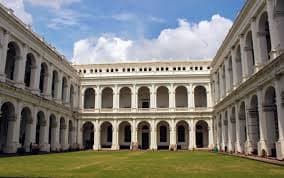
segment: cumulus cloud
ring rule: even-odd
[[[19,18],[25,23],[31,25],[32,23],[32,15],[25,10],[25,8],[23,0],[0,0],[0,4],[1,3],[8,8],[12,9],[13,10],[15,15]]]
[[[75,2],[79,2],[82,0],[24,0],[27,1],[34,5],[49,7],[57,9],[59,9],[63,6],[65,5],[69,5],[75,3]]]
[[[208,59],[213,57],[232,25],[232,21],[218,15],[213,15],[209,21],[205,20],[198,23],[191,23],[184,19],[178,19],[178,28],[166,29],[162,30],[157,38],[151,39],[144,39],[136,41],[124,39],[115,36],[107,35],[103,35],[97,38],[92,37],[78,41],[74,44],[73,55],[73,61],[77,63],[102,63],[123,61],[130,60],[150,60],[154,59],[158,60],[165,59]]]

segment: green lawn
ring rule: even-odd
[[[255,177],[261,177],[265,178],[274,177],[284,178],[284,167],[272,165],[255,161],[234,157],[205,152],[119,152],[96,152],[89,151],[85,152],[80,152],[56,154],[16,157],[0,158],[0,177],[14,176],[21,177],[106,177],[156,177],[199,177],[197,178],[208,177],[241,178],[246,177],[250,178]]]

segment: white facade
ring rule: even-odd
[[[46,152],[80,148],[97,150],[107,148],[114,150],[123,149],[180,149],[211,148],[215,146],[224,151],[275,157],[280,160],[284,159],[284,79],[283,75],[284,67],[284,34],[284,3],[280,0],[248,0],[240,13],[233,26],[216,55],[213,61],[168,61],[86,65],[70,65],[64,57],[13,15],[12,11],[0,5],[0,142],[0,152],[9,153],[15,153],[20,148],[30,151],[31,143],[36,144],[41,150]]]

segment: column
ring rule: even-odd
[[[214,147],[214,141],[213,126],[213,118],[211,118],[209,122],[208,129],[208,133],[209,139],[208,137],[209,141],[208,139],[209,143],[208,141],[208,147],[209,149],[213,149]]]
[[[233,79],[233,89],[236,89],[237,88],[238,80],[237,76],[238,76],[237,72],[237,68],[236,57],[237,59],[236,51],[235,47],[232,47],[231,52],[232,59],[232,63]]]
[[[118,137],[119,133],[118,135],[119,128],[118,130],[118,125],[117,120],[114,120],[113,123],[113,131],[112,135],[113,133],[112,140],[112,145],[111,149],[114,150],[119,150]]]
[[[245,154],[251,154],[253,153],[253,149],[252,138],[253,131],[251,127],[253,118],[251,117],[251,113],[249,107],[250,103],[249,105],[249,98],[245,98],[245,104],[246,108],[245,112],[246,122],[246,136],[247,140],[245,142],[245,147],[244,145],[245,150]]]
[[[254,72],[258,72],[261,68],[262,66],[262,62],[260,48],[261,50],[260,46],[260,42],[258,34],[258,29],[256,21],[256,19],[254,16],[251,20],[251,27],[253,43],[253,48],[255,59],[255,67]]]
[[[227,109],[228,117],[228,152],[232,152],[234,150],[233,145],[232,133],[233,127],[232,129],[231,115],[230,108]]]
[[[57,91],[56,98],[57,96],[56,101],[56,102],[61,103],[62,103],[62,88],[63,90],[62,85],[62,79],[63,75],[61,71],[58,71],[58,79],[56,93]]]
[[[132,86],[131,97],[131,104],[132,112],[135,112],[137,109],[138,108],[137,105],[138,102],[137,101],[138,98],[137,97],[136,85],[135,84]]]
[[[284,159],[284,122],[284,107],[283,109],[284,101],[284,91],[282,94],[281,85],[282,83],[280,78],[278,78],[274,81],[276,96],[276,100],[278,119],[278,123],[279,139],[276,143],[276,151],[277,159],[282,160]],[[282,75],[282,79],[284,78]]]
[[[215,103],[216,105],[219,99],[219,91],[220,93],[218,86],[219,85],[218,80],[217,73],[212,74],[214,75],[213,78],[214,76],[215,86],[214,84],[215,90]]]
[[[38,57],[35,61],[35,66],[32,67],[32,74],[34,75],[31,75],[31,85],[32,93],[35,94],[39,95],[40,94],[39,87],[40,76],[41,68],[41,64],[42,56],[38,56]]]
[[[207,90],[207,106],[208,108],[212,108],[213,107],[212,100],[212,95],[211,86],[209,82]]]
[[[131,150],[138,150],[138,139],[137,134],[138,136],[137,132],[138,134],[138,128],[136,126],[136,118],[132,118],[131,129],[132,133],[131,134],[131,143],[132,141],[131,146]]]
[[[118,87],[119,86],[115,85],[113,93],[113,109],[115,112],[118,111],[119,107],[119,94]]]
[[[59,135],[60,131],[60,123],[59,125],[60,122],[58,114],[59,115],[58,113],[57,115],[58,117],[56,119],[57,126],[56,126],[54,131],[55,131],[54,137],[55,143],[54,142],[55,149],[56,151],[60,151],[61,146],[59,142],[59,138],[60,134]]]
[[[53,66],[51,63],[48,68],[48,73],[44,75],[46,75],[46,78],[44,82],[46,85],[45,84],[44,94],[46,98],[51,99],[52,99],[51,93],[52,87],[52,82],[53,70]],[[62,88],[62,83],[61,86]],[[61,98],[61,93],[60,96]]]
[[[41,127],[40,125],[40,151],[45,152],[50,152],[50,145],[48,144],[49,128],[49,122],[47,122],[47,118],[44,118],[46,119],[40,123]],[[44,113],[45,115],[45,117],[47,116],[46,112]]]
[[[31,151],[30,148],[30,144],[34,142],[32,141],[34,141],[32,135],[33,137],[33,132],[35,132],[35,127],[34,127],[36,122],[34,118],[33,117],[33,113],[29,118],[25,118],[28,119],[25,121],[27,122],[26,125],[25,131],[26,129],[25,136],[25,140],[24,147],[26,152],[30,152]]]
[[[263,93],[262,89],[258,89],[257,93],[258,101],[259,120],[259,127],[260,135],[260,139],[258,143],[258,156],[263,156],[262,154],[262,150],[265,150],[267,153],[267,145],[266,141],[267,141],[266,125],[266,121],[265,114],[263,110]]]
[[[150,94],[150,103],[151,107],[149,107],[153,110],[157,109],[156,108],[156,94],[155,85],[153,84],[151,85]]]
[[[188,87],[188,104],[189,110],[195,109],[194,108],[194,100],[193,89],[193,85],[190,83]]]
[[[169,150],[174,151],[178,150],[177,149],[176,134],[176,124],[174,119],[171,119],[170,126],[170,143]]]
[[[92,122],[94,126],[95,130],[94,133],[95,131],[94,138],[94,143],[93,150],[99,150],[101,148],[100,137],[101,130],[100,129],[100,122],[97,120]]]
[[[10,38],[10,33],[6,31],[4,31],[3,34],[0,39],[0,64],[1,62],[0,69],[0,81],[3,82],[4,82],[6,77],[5,70],[7,54],[9,40]]]
[[[53,124],[49,126],[52,128],[50,129],[51,133],[50,132],[51,138],[50,147],[50,151],[55,152],[60,150],[57,150],[56,136],[57,138],[56,131],[58,126],[57,119],[56,120],[56,121],[50,124]]]
[[[64,103],[65,104],[70,106],[71,105],[70,100],[70,96],[71,92],[70,94],[71,80],[69,76],[67,79],[67,83],[65,87],[64,85],[64,87],[66,91],[66,97]]]
[[[80,89],[79,93],[80,91],[79,104],[80,106],[78,107],[82,110],[84,110],[84,106],[85,108],[84,103],[84,97],[86,88],[84,88],[81,86],[80,85]],[[95,92],[95,100],[97,97],[97,92]],[[97,104],[96,100],[95,102],[95,106]],[[96,109],[96,106],[95,107]]]
[[[230,91],[230,80],[229,65],[229,59],[227,56],[225,59],[225,64],[224,62],[225,68],[225,73],[226,87],[226,92],[225,90],[226,94],[227,95],[228,95]]]
[[[219,69],[219,76],[220,88],[219,86],[220,92],[220,100],[222,100],[223,99],[225,94],[224,87],[223,74],[224,76],[223,72],[222,67],[219,67],[218,71]]]
[[[193,144],[192,135],[193,125],[192,127],[193,123],[192,124],[193,120],[188,120],[187,122],[189,131],[188,134],[188,149],[191,150],[194,148]]]
[[[236,127],[236,137],[235,150],[237,153],[241,153],[243,152],[240,142],[240,126],[238,114],[239,114],[239,110],[238,103],[236,103],[235,106],[235,111]]]
[[[276,0],[266,0],[267,9],[269,26],[271,39],[271,58],[273,59],[277,57],[280,53],[281,52],[283,52],[284,46],[284,36],[283,38],[284,22],[283,9],[279,9],[279,11],[278,12],[278,8],[281,8],[281,5],[277,4]],[[279,1],[281,0],[277,0]]]
[[[194,120],[192,120],[191,125],[191,131],[192,129],[191,135],[192,147],[193,149],[197,148],[196,143],[196,121]]]
[[[151,122],[151,140],[150,149],[153,150],[157,150],[157,131],[156,124],[154,119],[152,119]]]
[[[242,71],[242,80],[243,82],[247,80],[248,78],[248,61],[247,56],[246,43],[245,38],[243,34],[241,34],[240,36],[239,34],[240,42],[241,55]]]
[[[174,111],[176,107],[175,98],[175,93],[173,84],[170,85],[169,98],[169,107],[171,111]]]
[[[16,82],[16,86],[20,88],[24,88],[25,86],[24,81],[25,71],[26,61],[27,51],[28,49],[26,44],[24,44],[21,50],[20,56],[16,56],[15,65],[14,73],[14,77]]]
[[[61,146],[61,150],[63,151],[66,150],[66,146],[67,148],[66,143],[67,139],[66,141],[66,135],[67,125],[65,122],[64,124],[60,124],[60,137],[61,143],[60,141]]]
[[[76,142],[81,150],[82,148],[83,150],[83,133],[82,135],[83,130],[82,125],[82,121],[78,119],[77,121],[76,119],[76,127],[77,131],[76,138]],[[95,125],[94,128],[96,129]]]
[[[95,90],[96,91],[95,102],[95,109],[96,111],[100,111],[101,107],[101,98],[102,100],[101,94],[101,90],[100,86],[97,86]]]

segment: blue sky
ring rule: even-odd
[[[220,30],[222,34],[230,28],[229,22],[234,20],[246,0],[143,0],[51,0],[47,1],[43,0],[0,0],[4,4],[14,9],[16,14],[24,21],[32,24],[34,30],[63,53],[68,59],[81,58],[91,58],[87,60],[81,59],[77,62],[104,62],[99,59],[111,59],[106,61],[126,60],[130,58],[156,58],[184,58],[184,56],[191,58],[207,58],[212,57],[213,53],[211,48],[209,53],[204,55],[200,54],[191,56],[191,54],[181,55],[177,53],[184,53],[179,49],[175,55],[167,54],[160,49],[169,47],[163,44],[165,40],[161,40],[160,37],[166,38],[173,39],[178,39],[175,34],[185,33],[185,35],[195,33],[193,26],[197,25],[202,21],[206,21],[210,24],[212,20],[212,16],[218,14],[220,18],[217,19],[215,24],[220,24],[224,21],[226,29]],[[139,52],[133,53],[128,52],[148,48],[159,48],[147,55],[141,55]],[[92,56],[81,55],[82,51],[84,53],[91,51]],[[219,34],[218,41],[222,41],[225,35]],[[210,37],[202,40],[211,44]],[[215,26],[212,26],[212,36],[215,32]],[[167,42],[170,44],[175,44],[175,40]],[[182,43],[177,46],[185,45],[189,45],[186,43]],[[109,55],[113,50],[114,54]],[[184,46],[182,50],[187,50]],[[217,25],[218,31],[220,25]]]

